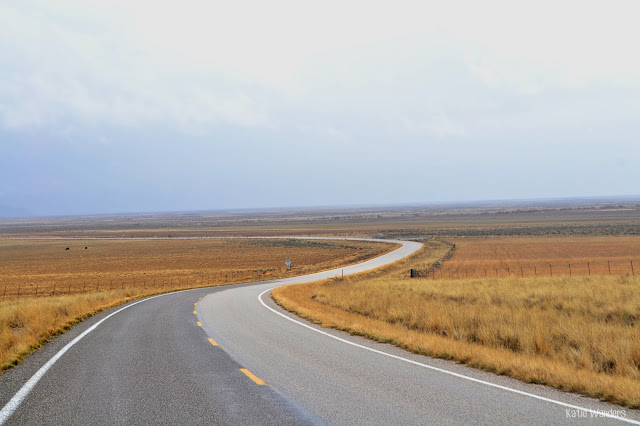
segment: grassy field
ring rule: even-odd
[[[298,240],[284,239],[204,239],[188,240],[175,238],[162,240],[0,240],[0,301],[29,297],[38,297],[128,288],[147,288],[166,289],[178,286],[215,285],[266,279],[313,272],[354,262],[381,254],[390,248],[384,245],[364,242]],[[293,261],[291,272],[286,270],[285,259]]]
[[[640,278],[626,275],[613,275],[452,279],[409,279],[408,268],[439,260],[448,248],[434,243],[419,255],[396,268],[373,276],[284,287],[274,290],[273,297],[282,306],[311,320],[383,342],[392,343],[417,353],[454,360],[492,372],[586,394],[636,408],[640,407]],[[574,253],[591,258],[602,254],[625,253],[631,241],[621,241],[621,247],[614,249],[615,242],[596,239],[574,250],[557,245],[550,255],[571,260]],[[549,243],[530,240],[528,248],[507,249],[519,258],[528,254],[540,256],[538,249]],[[461,247],[450,260],[475,258]]]
[[[435,278],[472,278],[522,276],[520,277],[579,275],[640,275],[640,236],[598,236],[594,237],[501,237],[459,238],[455,239],[456,251],[452,259],[446,263],[444,267],[436,272]]]
[[[391,244],[330,240],[323,241],[282,239],[226,240],[172,240],[0,240],[0,282],[7,286],[6,299],[0,303],[0,365],[3,370],[15,365],[28,354],[74,324],[95,313],[142,296],[201,286],[220,285],[308,273],[361,261],[387,252],[396,246]],[[287,271],[284,262],[287,258],[293,261],[292,271]],[[23,292],[17,297],[18,287]]]

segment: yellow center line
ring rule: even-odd
[[[198,321],[197,324],[198,326],[202,326],[202,323]]]
[[[260,379],[247,369],[243,368],[240,368],[240,371],[243,373],[258,385],[266,385],[266,382],[265,382]]]
[[[194,306],[197,306],[199,304],[196,302],[195,301]]]
[[[212,338],[208,338],[209,342],[214,346],[219,346],[219,344]]]
[[[202,297],[201,297],[197,300],[202,300]]]
[[[193,313],[194,315],[197,314],[197,311],[194,310]]]

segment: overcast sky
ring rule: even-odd
[[[328,205],[372,204],[640,194],[640,30],[637,1],[462,2],[282,1],[257,2],[31,1],[0,2],[0,211],[48,215]]]

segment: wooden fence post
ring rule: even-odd
[[[534,264],[534,274],[537,278],[537,268]]]
[[[523,267],[520,267],[521,271],[521,277],[524,277],[523,272]]]
[[[608,261],[608,270],[610,276],[611,274],[610,261],[608,259],[607,263]]]
[[[55,296],[56,290],[56,285],[58,284],[54,283],[53,294],[53,296]]]
[[[36,287],[35,297],[37,298],[38,296],[38,292],[39,284],[37,284]]]
[[[568,264],[569,268],[569,272],[570,276],[572,276],[571,265],[570,263]]]
[[[4,302],[6,294],[7,286],[5,285],[4,289],[3,298],[3,302]]]
[[[631,266],[632,276],[635,276],[634,272],[633,261],[632,259],[630,262]]]
[[[550,262],[549,264],[550,274],[551,278],[553,275],[552,270],[552,266]]]
[[[20,284],[19,286],[17,296],[18,300],[20,296]]]
[[[590,266],[590,262],[588,262],[588,274],[590,277],[591,273]]]

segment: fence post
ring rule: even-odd
[[[523,272],[523,267],[522,266],[520,267],[521,271],[521,277],[524,277]]]
[[[485,277],[487,277],[487,272],[486,268],[484,269]]]
[[[53,294],[53,296],[55,296],[56,290],[56,285],[58,284],[54,283]]]
[[[35,297],[37,298],[38,296],[38,292],[39,284],[37,284],[36,287]]]
[[[86,282],[84,282],[83,285],[83,293],[87,292],[86,291]]]
[[[571,265],[569,262],[568,267],[569,265],[569,270],[570,276],[572,276]]]
[[[99,281],[98,279],[96,287],[96,291],[98,291],[99,287]]]
[[[608,261],[608,270],[610,276],[611,274],[610,261],[608,259],[607,263]]]
[[[537,278],[537,268],[534,264],[534,274]]]
[[[590,266],[590,262],[588,262],[588,273],[589,277],[591,275]]]
[[[17,296],[18,300],[20,296],[20,284],[19,286]]]
[[[551,278],[553,275],[552,270],[552,266],[550,262],[549,264],[550,274]]]
[[[68,289],[68,294],[70,294],[71,287],[71,283],[70,282]]]
[[[496,266],[495,271],[496,273],[496,277],[498,277],[498,269]]]
[[[3,302],[4,302],[6,294],[7,286],[5,285],[4,289],[3,298]]]
[[[632,276],[635,276],[634,272],[633,261],[632,259],[630,262],[631,266]]]

